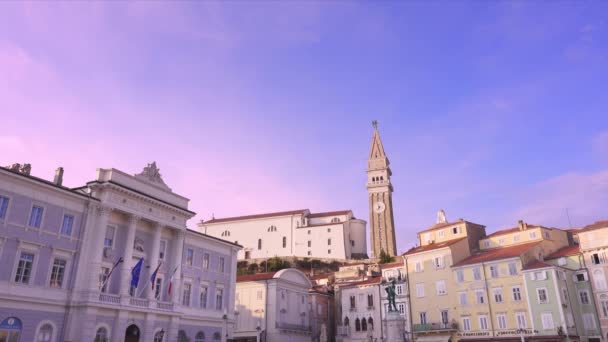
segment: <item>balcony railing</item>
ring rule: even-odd
[[[280,322],[276,322],[276,323],[275,327],[279,329],[291,330],[300,331],[310,332],[311,331],[311,327],[307,325],[295,324]]]
[[[146,299],[134,298],[130,298],[130,302],[129,300],[130,305],[141,307],[148,307],[149,301]]]
[[[157,302],[157,309],[163,310],[167,310],[172,311],[174,307],[174,304],[171,302]]]
[[[453,322],[454,323],[438,323],[418,324],[414,324],[413,328],[414,332],[436,331],[442,331],[457,330],[458,326],[457,323]]]
[[[337,329],[337,334],[340,336],[349,336],[349,332],[350,332],[349,326],[338,326]]]
[[[116,304],[120,304],[120,296],[118,295],[109,294],[105,293],[100,293],[99,297],[99,301],[103,303]]]

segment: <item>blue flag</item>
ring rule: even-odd
[[[144,258],[140,258],[140,259],[137,263],[133,268],[132,271],[132,275],[131,286],[135,288],[137,288],[138,287],[139,279]]]

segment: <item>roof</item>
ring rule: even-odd
[[[603,221],[598,221],[590,225],[588,225],[579,230],[578,229],[578,233],[594,230],[604,228],[608,228],[608,220],[601,220]]]
[[[545,262],[537,260],[535,260],[526,265],[522,270],[527,270],[543,268],[548,267],[553,267],[554,265],[549,264]]]
[[[301,210],[296,210],[277,212],[259,214],[239,216],[222,218],[214,218],[210,220],[206,221],[201,221],[201,224],[206,224],[226,222],[243,220],[252,219],[271,217],[286,216],[291,215],[304,214],[308,209],[299,209]]]
[[[316,274],[308,278],[312,279],[310,280],[315,280],[324,279],[328,278],[334,274],[333,272],[328,272],[330,273],[326,273]]]
[[[513,233],[520,231],[519,227],[513,227],[515,228],[510,228],[499,230],[490,234],[484,238],[489,238],[497,236],[502,235]]]
[[[553,259],[561,257],[575,255],[580,254],[580,249],[579,245],[574,245],[570,246],[567,246],[560,249],[546,256],[545,255],[545,259]]]
[[[237,243],[236,243],[226,240],[216,237],[199,232],[198,231],[187,228],[187,231],[204,237],[207,238],[220,242],[228,244],[241,248],[243,248],[243,246]]]
[[[460,238],[443,242],[439,243],[435,243],[423,246],[415,247],[402,254],[403,255],[410,255],[418,253],[442,248],[450,246],[465,239],[466,239],[466,237],[462,237]]]
[[[418,232],[418,234],[436,230],[462,223],[475,225],[482,226],[484,225],[477,224],[469,221],[468,221],[461,219],[459,220],[454,222],[438,223],[422,231]]]
[[[347,215],[353,211],[350,210],[343,210],[339,211],[335,211],[316,213],[312,213],[308,215],[309,218],[326,217],[330,216],[343,215]]]
[[[480,263],[490,261],[511,258],[520,256],[521,254],[538,245],[543,241],[534,241],[536,242],[527,243],[518,245],[482,250],[468,257],[453,265],[452,267],[456,267],[460,266]]]
[[[402,258],[398,258],[401,260],[399,261],[389,263],[381,264],[380,263],[380,268],[383,269],[387,269],[391,268],[400,267],[404,266],[404,262]]]
[[[376,276],[374,277],[370,277],[361,281],[351,282],[348,283],[343,285],[343,287],[356,286],[370,285],[379,284],[383,281],[381,276]]]
[[[258,281],[264,280],[268,280],[273,278],[277,272],[268,272],[266,273],[258,273],[250,275],[245,275],[237,276],[237,282]]]

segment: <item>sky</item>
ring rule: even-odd
[[[399,252],[414,246],[417,232],[435,223],[437,210],[445,209],[449,221],[461,218],[487,226],[487,233],[515,226],[520,218],[529,223],[563,228],[580,227],[608,216],[608,2],[487,1],[321,2],[295,1],[163,2],[0,2],[0,164],[31,163],[34,176],[51,179],[57,166],[65,167],[64,185],[75,187],[95,178],[96,168],[113,168],[138,174],[146,164],[156,160],[163,178],[174,191],[191,199],[190,208],[199,214],[188,224],[193,227],[201,219],[307,208],[314,212],[351,209],[358,218],[369,219],[365,169],[372,135],[371,120],[376,120],[393,173],[395,225]]]

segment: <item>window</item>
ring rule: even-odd
[[[568,297],[567,290],[566,288],[562,288],[563,301],[566,302],[568,302]]]
[[[481,276],[480,269],[479,267],[475,267],[477,268],[473,268],[473,272],[474,280],[481,280]]]
[[[471,322],[469,317],[463,317],[462,319],[462,323],[463,331],[470,331],[471,329]]]
[[[520,241],[520,235],[518,234],[514,235],[513,236],[513,241],[516,242]]]
[[[422,272],[423,268],[422,270],[422,263],[419,261],[418,260],[415,264],[415,272]]]
[[[113,244],[115,232],[115,227],[111,226],[107,226],[106,228],[106,232],[104,242],[104,247],[109,248],[113,248]]]
[[[606,288],[606,280],[604,274],[601,270],[598,269],[593,272],[593,277],[595,285],[597,290],[605,290]]]
[[[189,339],[185,331],[183,330],[179,330],[178,333],[178,342],[189,342]]]
[[[352,296],[351,294],[350,299],[350,309],[353,310],[356,308],[356,301],[355,296]]]
[[[331,254],[331,249],[328,249],[328,252],[326,253]]]
[[[492,266],[490,266],[490,271],[492,279],[493,278],[497,278],[498,276],[498,266],[494,265]]]
[[[160,240],[159,251],[159,260],[164,260],[165,258],[167,241],[165,240]]]
[[[589,304],[589,295],[587,291],[585,290],[581,290],[580,292],[579,290],[579,295],[581,304]]]
[[[503,302],[502,289],[503,288],[494,288],[493,291],[494,298],[496,303],[501,303]]]
[[[535,231],[531,231],[530,233],[529,231],[529,235],[530,239],[536,239],[536,233]]]
[[[284,236],[283,235],[282,242],[282,247],[285,248],[286,248],[287,244],[287,238]]]
[[[505,240],[503,239],[505,238],[502,238],[498,240],[498,244],[500,245],[504,245]]]
[[[452,233],[454,234],[458,234],[459,230],[459,228],[457,227],[453,227],[452,229]]]
[[[330,237],[327,241],[327,244],[330,245],[331,245],[331,239]]]
[[[397,306],[400,313],[403,314],[405,313],[405,305],[402,303],[398,303]]]
[[[190,306],[191,286],[191,284],[189,283],[184,283],[183,286],[182,305],[186,306]]]
[[[361,329],[361,322],[359,318],[356,318],[355,323],[355,329],[356,331],[360,331]]]
[[[40,328],[38,332],[36,341],[39,342],[45,342],[50,341],[52,340],[53,332],[53,328],[50,324],[46,323]]]
[[[442,310],[441,313],[441,322],[445,325],[447,325],[449,323],[448,310]]]
[[[273,232],[277,231],[277,230],[276,226],[272,225],[269,227],[268,227],[267,231],[269,232]]]
[[[164,329],[163,331],[159,331],[155,333],[154,338],[154,342],[163,342],[164,334]]]
[[[107,282],[110,269],[107,267],[101,267],[101,270],[99,276],[99,281],[98,288],[99,286],[101,292],[104,293],[107,291]]]
[[[542,313],[541,316],[542,325],[544,330],[549,330],[554,329],[553,317],[551,313]]]
[[[373,330],[373,323],[374,323],[372,318],[370,317],[369,316],[368,321],[369,330]]]
[[[105,327],[101,327],[97,329],[94,342],[107,342],[109,341],[107,329]]]
[[[205,342],[205,336],[204,332],[200,331],[195,335],[195,342]]]
[[[70,215],[64,215],[61,230],[61,235],[70,236],[72,235],[72,231],[74,219],[74,216]]]
[[[367,331],[367,323],[365,318],[364,317],[361,321],[361,325],[362,331]]]
[[[162,278],[157,276],[156,280],[155,278],[154,296],[155,299],[160,300],[161,296],[162,284]]]
[[[333,219],[332,217],[331,223],[338,223],[340,222],[340,218],[336,217],[334,217]]]
[[[550,239],[550,233],[547,231],[545,231],[544,234],[545,239]]]
[[[495,317],[497,317],[498,327],[500,329],[507,329],[507,325],[506,316],[503,314],[499,314]]]
[[[223,257],[219,257],[218,269],[218,273],[219,272],[223,273],[225,270],[225,258]]]
[[[545,271],[542,271],[538,272],[530,273],[530,279],[533,280],[546,280],[547,278],[546,272]]]
[[[480,330],[488,330],[488,325],[487,316],[483,315],[481,316],[479,316],[479,326]]]
[[[207,309],[208,288],[204,286],[200,288],[199,301],[199,305],[201,309]]]
[[[15,282],[19,283],[28,284],[30,279],[33,266],[34,258],[34,254],[25,252],[21,252],[15,277]]]
[[[222,310],[223,306],[223,292],[224,290],[220,288],[221,289],[216,289],[216,310]]]
[[[446,290],[445,280],[441,280],[436,282],[436,289],[437,295],[444,295],[447,293]]]
[[[311,230],[310,230],[307,231],[309,236],[311,234]]]
[[[594,316],[592,313],[585,313],[587,314],[583,314],[583,321],[585,329],[589,330],[594,329],[596,329],[596,326]]]
[[[604,299],[602,300],[601,301],[601,305],[602,311],[604,318],[608,318],[608,300]]]
[[[6,218],[6,215],[8,207],[9,202],[9,198],[4,196],[0,196],[0,220],[2,220]]]
[[[516,275],[517,275],[517,264],[515,263],[509,263],[508,265],[509,271],[509,275],[513,276]]]
[[[258,250],[261,250],[262,248],[262,239],[258,239]]]
[[[525,313],[523,312],[516,312],[515,315],[518,329],[524,329],[528,326],[526,326],[526,322]]]
[[[209,265],[210,257],[209,253],[204,253],[203,256],[203,260],[202,265],[203,269],[209,269]]]
[[[443,256],[439,256],[441,257],[435,257],[434,260],[434,264],[435,268],[443,268],[444,264]]]
[[[424,297],[425,296],[424,285],[423,283],[420,283],[416,284],[416,293],[418,298]]]
[[[310,256],[312,254],[311,251],[307,251],[307,255]]]
[[[427,321],[426,312],[421,312],[419,313],[420,319],[420,324],[427,324]]]
[[[372,294],[368,294],[367,296],[367,300],[368,308],[372,308],[374,307],[374,303],[373,296]]]
[[[355,241],[353,240],[351,240],[351,246],[354,247],[355,245]]]
[[[327,228],[327,232],[330,233],[331,232],[331,228]]]
[[[186,263],[188,266],[192,266],[193,265],[193,261],[194,253],[193,249],[188,248],[186,251]]]
[[[403,287],[401,285],[397,285],[396,288],[396,294],[398,295],[402,295],[403,293]]]
[[[63,284],[64,275],[66,266],[66,260],[55,258],[53,263],[51,272],[51,276],[49,284],[50,287],[59,288],[61,288]]]
[[[348,317],[345,317],[344,320],[344,326],[348,326],[347,327],[349,326],[349,321]]]
[[[40,228],[41,223],[44,210],[44,208],[40,206],[33,206],[31,210],[30,217],[28,223],[29,227]]]
[[[464,274],[463,270],[457,270],[456,272],[457,278],[457,282],[460,283],[464,281]]]
[[[548,301],[547,292],[545,288],[538,288],[537,291],[537,298],[539,303],[542,304],[548,303]]]
[[[441,230],[438,232],[438,236],[441,238],[443,238],[445,235],[445,231],[443,230]]]
[[[310,247],[311,247],[311,240],[308,240],[307,242],[307,246]]]
[[[476,299],[476,303],[479,304],[483,304],[485,303],[485,299],[484,292],[483,290],[477,290],[475,291]]]
[[[516,301],[521,301],[522,299],[521,290],[522,289],[518,286],[512,288],[513,300]]]
[[[587,278],[586,273],[579,273],[575,275],[575,281],[578,282],[582,282],[587,281]]]
[[[263,298],[263,294],[262,290],[257,290],[257,298],[258,300],[262,300]]]
[[[213,335],[213,340],[216,341],[220,341],[221,339],[221,334],[219,332],[215,332]]]
[[[466,292],[460,292],[459,295],[459,304],[464,306],[468,304],[467,296]]]

